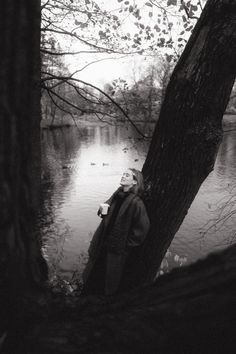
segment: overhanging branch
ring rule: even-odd
[[[99,92],[106,97],[110,101],[119,109],[129,122],[141,136],[145,139],[149,139],[150,137],[145,136],[142,132],[130,118],[123,108],[109,95],[105,92],[99,88],[91,84],[79,79],[74,78],[70,76],[67,77],[57,76],[49,73],[43,72],[43,74],[49,75],[41,80],[43,82],[51,80],[56,80],[54,79],[64,82],[68,82],[72,81],[77,82],[92,88]],[[44,88],[52,90],[53,89],[46,86]],[[63,99],[67,104],[71,104],[68,102],[66,102],[67,100],[63,98]],[[77,109],[77,107],[72,104],[73,107]],[[80,107],[79,110],[81,110]]]

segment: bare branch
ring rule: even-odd
[[[97,51],[87,51],[83,50],[75,52],[55,52],[48,50],[44,48],[41,48],[41,51],[42,53],[56,56],[70,55],[87,54],[94,54],[103,53],[107,53],[107,50],[97,52],[99,51],[95,50]]]
[[[203,6],[201,2],[201,0],[199,0],[198,3],[202,12],[203,9]]]
[[[82,80],[77,79],[70,76],[68,77],[61,77],[48,73],[44,73],[48,75],[50,75],[49,76],[41,80],[43,81],[41,82],[55,79],[60,80],[64,81],[63,82],[72,80],[73,81],[81,83],[89,87],[91,87],[101,93],[113,103],[123,114],[130,123],[141,136],[145,139],[150,139],[150,137],[148,137],[142,133],[142,132],[135,124],[121,106],[110,96],[102,90],[99,88],[93,85]],[[78,107],[72,104],[71,104],[74,108],[79,109],[80,111],[84,111]],[[70,102],[69,102],[63,98],[64,102],[65,102],[68,104],[70,104]],[[52,90],[53,89],[45,86],[45,88]],[[52,93],[54,93],[55,94],[53,90]],[[92,112],[92,110],[89,111]]]
[[[48,94],[50,98],[56,107],[60,110],[70,115],[72,118],[74,122],[74,123],[78,130],[82,137],[82,135],[83,135],[79,127],[78,126],[73,114],[69,111],[66,110],[62,107],[54,100],[53,96],[52,96],[50,91],[47,91]]]
[[[50,0],[46,1],[42,6],[41,4],[41,11],[49,4]]]
[[[100,99],[93,95],[91,95],[88,91],[86,91],[82,88],[80,87],[79,89],[77,86],[70,82],[66,82],[69,86],[73,87],[79,96],[84,99],[84,100],[96,105],[106,105],[105,103],[100,100]],[[95,97],[97,100],[97,102],[93,101],[89,98],[83,95],[80,91],[80,90],[84,91],[86,94],[90,94],[90,95]]]
[[[99,118],[99,114],[95,112],[94,113],[94,114],[100,121],[109,125],[115,126],[113,125],[115,124],[110,123],[112,122],[104,121],[100,116]],[[105,116],[103,113],[103,118]]]
[[[106,112],[102,112],[96,109],[83,109],[73,103],[69,101],[65,98],[63,97],[59,94],[54,91],[52,87],[44,86],[43,87],[44,89],[54,95],[59,99],[65,103],[69,106],[70,106],[83,113],[93,114],[97,113],[105,115],[113,119],[114,119],[114,116]],[[68,81],[67,84],[69,84]]]
[[[236,98],[236,94],[232,94],[234,95],[231,95],[229,100],[231,100],[235,98]]]
[[[76,73],[80,72],[89,66],[93,64],[95,64],[99,62],[107,60],[111,60],[122,59],[126,57],[128,55],[124,55],[124,56],[117,58],[113,57],[100,59],[93,61],[87,64],[83,67],[82,68],[77,70],[72,74],[71,75],[72,78]]]
[[[75,80],[79,82],[83,83],[83,84],[93,88],[101,93],[111,101],[116,107],[120,109],[120,110],[127,119],[139,134],[145,139],[147,139],[147,138],[141,131],[134,123],[129,117],[122,107],[111,97],[102,90],[99,88],[93,85],[88,83],[81,80],[75,79],[73,77],[73,80]]]
[[[223,114],[228,115],[236,115],[236,112],[234,111],[227,111]]]
[[[99,88],[91,84],[81,80],[70,77],[67,78],[63,77],[57,77],[52,74],[50,74],[54,79],[63,80],[65,81],[66,79],[69,80],[73,80],[73,81],[81,83],[85,85],[93,88],[104,95],[106,97],[120,110],[130,123],[141,136],[145,139],[151,138],[146,136],[141,132],[141,131],[130,118],[126,112],[124,110],[115,100],[102,90]],[[47,80],[50,78],[46,78],[43,80]]]
[[[42,87],[48,91],[46,92],[49,92],[58,98],[62,101],[66,103],[68,105],[83,113],[86,113],[87,111],[82,109],[76,105],[66,99],[54,91],[50,88],[46,86]]]
[[[223,133],[232,132],[232,131],[236,131],[236,129],[230,129],[228,130],[223,130]]]

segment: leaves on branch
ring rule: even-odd
[[[177,4],[177,0],[168,0],[167,2],[167,6],[176,6]]]
[[[109,53],[151,55],[155,55],[160,48],[168,48],[167,62],[172,63],[179,55],[186,41],[186,34],[193,29],[193,20],[199,11],[198,3],[181,0],[181,4],[175,0],[169,0],[164,4],[156,0],[147,1],[143,6],[139,7],[135,2],[131,4],[128,0],[117,0],[121,7],[114,13],[101,9],[93,0],[42,0],[42,60],[45,73],[43,80],[44,89],[51,90],[51,96],[58,98],[62,94],[55,90],[58,86],[65,84],[76,93],[80,100],[81,110],[88,112],[89,108],[84,109],[86,100],[92,105],[104,106],[113,104],[118,108],[115,101],[116,87],[110,93],[109,98],[95,88],[89,87],[99,93],[99,97],[87,91],[78,84],[68,71],[60,57],[66,55],[89,53]],[[75,43],[79,42],[85,49],[78,51],[65,50],[60,44],[60,38],[69,38]],[[172,38],[172,30],[176,22],[173,18],[172,10],[177,12],[180,27],[178,38]],[[126,18],[132,18],[134,30],[128,32],[123,30],[122,25]],[[128,115],[124,108],[127,102],[125,100],[119,108],[123,115]],[[64,97],[60,97],[62,103],[69,106],[71,102]],[[123,87],[122,96],[127,90],[127,86],[120,80]],[[77,74],[84,68],[93,63],[93,61],[77,70]],[[68,24],[73,24],[74,28],[69,29]],[[47,86],[47,81],[51,81],[52,86]],[[99,114],[104,114],[96,108]],[[145,23],[148,18],[148,25]]]

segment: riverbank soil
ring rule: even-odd
[[[51,295],[49,301],[44,302],[36,309],[29,308],[24,315],[25,319],[23,323],[18,322],[18,326],[12,327],[6,338],[3,352],[9,354],[23,353],[28,354],[95,353],[138,353],[142,354],[149,353],[212,354],[220,353],[225,354],[235,353],[236,303],[236,244],[223,252],[208,256],[205,260],[201,260],[192,265],[176,269],[170,273],[159,277],[154,284],[129,293],[108,298],[102,297],[67,297]]]

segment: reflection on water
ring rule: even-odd
[[[42,132],[42,162],[43,166],[42,179],[42,209],[40,215],[40,223],[44,244],[44,248],[52,273],[60,274],[63,278],[69,278],[75,270],[81,269],[91,237],[100,220],[96,214],[99,203],[107,199],[110,195],[119,185],[121,173],[128,167],[134,167],[141,169],[146,155],[147,145],[137,140],[130,128],[105,125],[107,126],[90,126],[85,129],[83,136],[76,128],[65,128]],[[236,132],[232,131],[226,134],[219,151],[214,171],[209,176],[202,186],[170,248],[164,266],[173,267],[186,261],[190,262],[234,241],[234,192],[233,188],[236,165],[235,155],[236,151]],[[231,204],[222,210],[223,205],[231,196]],[[232,214],[230,218],[224,217],[225,209]],[[222,217],[222,223],[217,223],[218,217]]]
[[[119,185],[120,177],[124,169],[134,166],[141,170],[147,148],[144,143],[137,144],[133,133],[130,129],[107,125],[103,126],[91,126],[87,128],[83,137],[76,128],[66,128],[42,132],[42,158],[43,170],[42,187],[43,199],[42,214],[40,218],[41,228],[45,246],[44,248],[52,270],[65,276],[69,276],[80,264],[83,260],[82,255],[86,253],[92,235],[100,220],[97,214],[98,205],[110,196]]]

